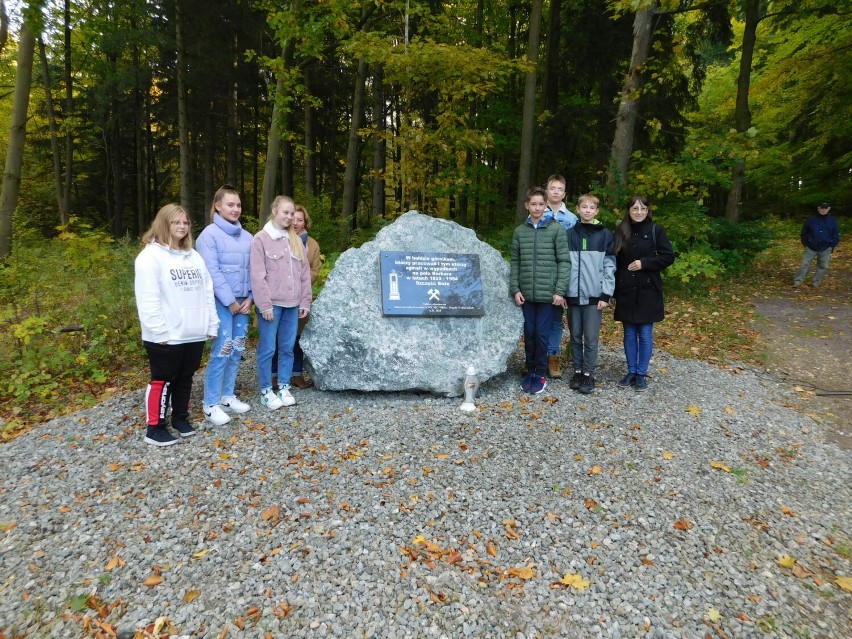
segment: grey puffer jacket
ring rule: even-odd
[[[563,295],[567,286],[569,267],[569,256],[564,227],[548,215],[534,228],[530,218],[516,228],[513,235],[511,257],[510,292],[513,297],[519,290],[528,302],[551,302],[554,294]]]

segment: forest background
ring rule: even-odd
[[[0,422],[7,437],[30,424],[144,380],[145,367],[132,293],[132,265],[140,236],[160,206],[176,200],[190,211],[196,235],[207,221],[212,192],[225,182],[242,194],[244,226],[255,232],[277,193],[291,194],[310,211],[328,272],[341,251],[361,244],[410,208],[465,224],[504,253],[522,213],[522,193],[555,172],[567,177],[569,208],[579,194],[593,190],[603,198],[603,221],[617,224],[629,193],[647,193],[679,256],[666,276],[681,313],[700,315],[699,329],[686,337],[687,351],[714,359],[721,349],[748,350],[748,335],[736,318],[711,319],[762,273],[754,262],[771,245],[795,236],[803,218],[825,199],[843,217],[852,202],[852,0],[460,0],[329,0],[278,2],[267,0],[79,0],[0,1],[0,138],[6,142],[0,209]],[[727,325],[727,340],[713,339]]]

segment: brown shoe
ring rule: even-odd
[[[551,378],[558,379],[562,378],[561,364],[559,355],[552,356],[548,356],[548,373]]]
[[[290,381],[290,385],[302,389],[308,388],[311,386],[311,382],[302,376],[300,375],[298,376],[292,376]]]

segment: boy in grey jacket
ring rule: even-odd
[[[614,235],[596,219],[599,211],[599,199],[593,195],[587,194],[579,197],[577,210],[580,219],[578,224],[567,231],[570,260],[570,270],[566,296],[569,313],[569,324],[574,372],[569,384],[571,388],[585,394],[593,393],[596,385],[595,375],[597,364],[602,310],[608,306],[615,287],[615,270]]]

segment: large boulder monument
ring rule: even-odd
[[[467,368],[473,365],[481,382],[504,371],[523,331],[523,315],[512,299],[508,287],[510,266],[497,250],[477,238],[474,232],[453,222],[409,211],[379,232],[374,240],[342,253],[311,310],[311,317],[299,341],[306,355],[307,369],[318,389],[374,391],[422,390],[449,396],[461,396]]]

